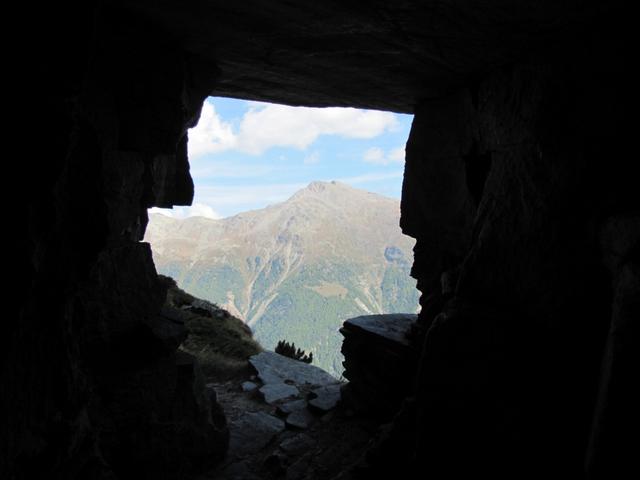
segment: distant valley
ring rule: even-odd
[[[173,277],[181,288],[196,296],[216,303],[249,324],[258,340],[266,349],[273,349],[278,340],[285,339],[314,354],[315,364],[338,376],[342,373],[341,338],[338,329],[346,318],[372,313],[415,312],[418,307],[418,293],[413,279],[409,276],[414,240],[401,234],[399,226],[399,201],[354,188],[338,182],[314,182],[282,203],[219,220],[197,217],[176,219],[160,214],[151,214],[145,240],[151,243],[156,267],[160,273]]]

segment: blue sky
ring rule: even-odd
[[[404,149],[413,116],[386,112],[345,108],[317,108],[295,107],[224,98],[208,98],[204,105],[201,118],[197,126],[189,131],[189,153],[191,172],[195,186],[195,195],[192,207],[176,207],[172,211],[153,209],[177,217],[200,215],[216,218],[232,216],[240,212],[264,207],[270,204],[283,201],[312,181],[325,181],[338,180],[356,187],[391,197],[400,198],[404,160]]]

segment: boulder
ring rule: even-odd
[[[184,320],[184,312],[180,310],[166,306],[163,306],[160,313],[151,326],[152,331],[155,337],[162,345],[169,352],[175,351],[178,347],[187,337],[187,331]]]
[[[349,319],[344,322],[344,328],[351,330],[358,330],[363,334],[369,336],[373,341],[386,342],[390,345],[396,344],[408,346],[407,334],[417,319],[417,315],[413,314],[387,314],[385,315],[371,315],[361,316]]]
[[[310,395],[314,397],[309,402],[309,409],[321,413],[325,413],[335,408],[341,399],[341,392],[342,384],[334,384],[317,388],[312,390]]]
[[[307,408],[307,401],[300,399],[297,400],[293,400],[285,403],[280,404],[277,408],[277,413],[280,415],[285,416],[299,410]]]
[[[350,382],[341,389],[344,398],[351,408],[360,413],[380,415],[381,418],[390,418],[398,409],[411,386],[418,357],[418,353],[407,337],[417,319],[417,314],[390,314],[361,316],[345,321],[340,331],[344,337],[342,352],[345,358],[344,364],[345,370],[344,375]],[[319,397],[310,401],[310,407],[325,411],[340,399],[340,390],[328,389],[318,389]]]
[[[298,429],[303,430],[309,428],[316,418],[308,409],[301,409],[293,412],[287,416],[286,421],[286,426],[294,429]]]
[[[269,383],[260,388],[259,391],[263,396],[266,403],[273,404],[278,401],[299,395],[299,390],[295,386],[282,383]]]
[[[267,351],[253,356],[249,359],[252,366],[256,369],[258,377],[265,385],[275,383],[292,383],[299,386],[307,384],[314,386],[321,386],[331,384],[338,382],[336,378],[318,367],[283,356],[276,353]]]
[[[251,392],[255,391],[258,387],[259,386],[255,383],[250,381],[246,381],[241,384],[242,391],[245,392]]]
[[[264,447],[279,433],[285,429],[285,424],[282,420],[275,417],[264,412],[258,412],[254,413],[248,413],[236,420],[230,423],[230,431],[229,454],[237,456],[246,456],[258,452]]]

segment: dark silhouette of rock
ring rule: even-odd
[[[303,432],[282,442],[279,446],[281,450],[287,454],[298,455],[307,452],[314,446],[316,442],[313,438]]]
[[[187,337],[187,330],[185,326],[184,320],[179,310],[168,308],[166,306],[161,309],[160,315],[152,325],[152,331],[154,335],[165,347],[169,351],[175,351],[178,347]]]
[[[344,376],[350,381],[343,389],[343,394],[347,403],[358,412],[376,415],[389,419],[399,409],[402,401],[411,390],[411,380],[415,374],[415,365],[418,354],[417,349],[410,344],[409,335],[418,315],[410,314],[391,314],[389,315],[373,315],[357,317],[346,321],[340,331],[344,337],[342,352],[345,357],[344,365],[345,371]],[[310,400],[320,406],[324,403],[321,399]]]
[[[326,413],[334,409],[337,405],[341,398],[341,388],[344,386],[340,384],[334,384],[312,389],[310,393],[309,409],[321,413]]]
[[[31,128],[21,128],[26,139],[9,136],[11,144],[29,146],[10,166],[7,178],[19,185],[20,209],[11,229],[17,237],[10,253],[15,269],[11,302],[19,310],[3,325],[0,474],[4,478],[112,479],[117,478],[191,478],[225,455],[227,432],[192,359],[172,351],[181,334],[161,312],[165,296],[143,238],[148,207],[190,204],[194,193],[187,156],[187,130],[197,122],[203,100],[211,94],[312,106],[368,107],[416,113],[406,151],[401,226],[417,240],[412,273],[423,293],[422,310],[409,347],[417,349],[413,362],[365,332],[351,331],[366,351],[347,354],[369,360],[352,365],[352,385],[362,385],[361,398],[374,398],[374,407],[397,413],[388,438],[405,440],[395,450],[389,441],[357,469],[361,476],[463,478],[489,475],[493,478],[637,478],[638,466],[633,439],[637,431],[638,273],[636,142],[635,17],[629,3],[528,1],[448,2],[318,2],[301,5],[288,2],[185,2],[136,0],[131,2],[16,4],[17,19],[28,18],[30,41],[13,48],[18,82],[6,89],[20,107],[10,115],[13,125],[31,125],[37,111],[37,140]],[[303,457],[288,468],[292,478],[309,478],[306,465],[329,460],[336,454],[330,448],[316,456]],[[402,394],[414,398],[397,412]],[[388,381],[365,379],[367,370]]]
[[[278,414],[285,416],[298,410],[305,409],[307,406],[307,401],[302,399],[297,399],[299,400],[294,400],[279,404],[277,410]]]
[[[628,417],[628,412],[634,411],[638,396],[628,394],[626,386],[634,383],[637,371],[633,366],[638,364],[638,351],[633,346],[633,339],[637,337],[637,320],[640,316],[640,214],[614,215],[603,222],[600,238],[605,263],[611,275],[613,292],[612,315],[603,357],[599,392],[596,402],[594,425],[589,442],[588,452],[589,468],[595,475],[605,477],[611,473],[615,465],[615,472],[622,474],[633,471],[634,465],[629,463],[634,454],[633,442],[619,444],[617,438],[628,438],[635,430],[635,423]],[[615,404],[619,408],[611,408]]]
[[[304,430],[309,428],[316,419],[316,418],[307,408],[293,411],[287,417],[285,421],[287,427],[294,429]]]
[[[413,314],[387,314],[385,315],[373,315],[356,317],[345,321],[343,327],[348,332],[357,331],[364,336],[369,336],[372,340],[387,343],[392,345],[397,344],[405,346],[409,346],[407,334],[417,319],[417,315]]]
[[[230,426],[231,432],[229,448],[229,455],[242,457],[259,451],[279,433],[285,428],[285,424],[282,420],[263,412],[247,413]]]

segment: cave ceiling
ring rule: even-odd
[[[211,95],[268,101],[293,105],[324,106],[349,106],[411,113],[420,100],[439,97],[464,84],[473,84],[474,78],[496,67],[503,66],[529,49],[550,41],[587,23],[608,7],[588,2],[560,2],[549,0],[368,1],[358,0],[294,1],[288,0],[248,1],[207,0],[185,3],[174,0],[130,0],[125,7],[167,31],[191,54],[207,62],[214,62],[219,70],[219,76]]]

